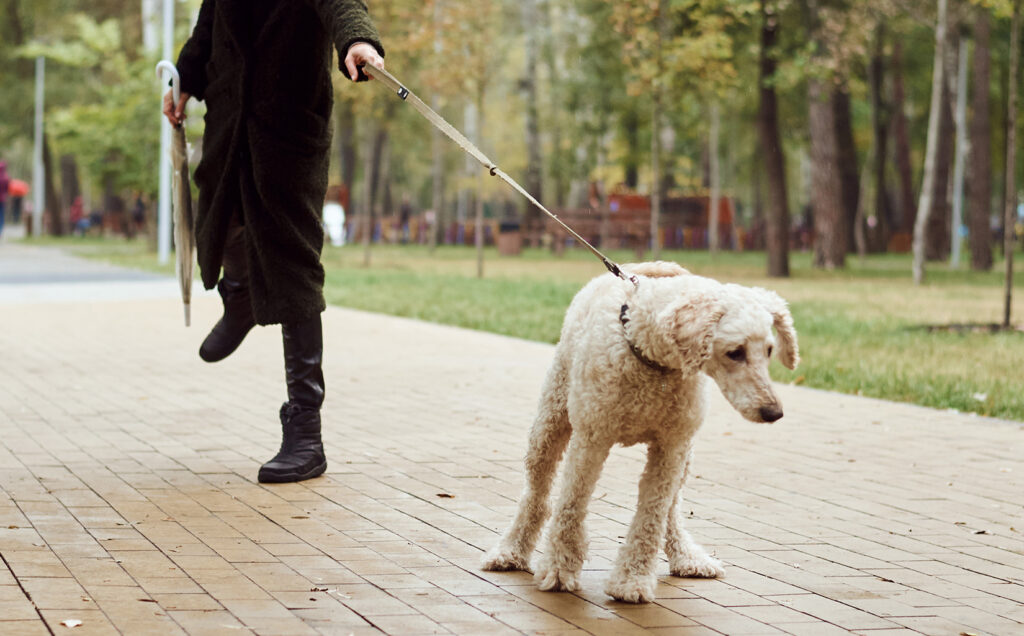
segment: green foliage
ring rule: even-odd
[[[79,98],[70,105],[53,109],[48,119],[48,128],[61,152],[75,155],[87,174],[117,190],[134,189],[150,194],[154,192],[158,158],[152,149],[159,147],[160,97],[153,75],[155,60],[148,58],[129,60],[123,49],[118,21],[111,19],[99,24],[82,14],[70,17],[74,28],[69,37],[54,44],[31,43],[21,48],[25,56],[40,56],[78,70]]]

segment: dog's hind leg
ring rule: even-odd
[[[531,431],[525,463],[526,482],[514,520],[497,545],[484,556],[482,567],[486,570],[529,570],[529,560],[544,524],[550,512],[549,494],[559,461],[566,447],[571,433],[566,402],[567,383],[564,367],[557,359],[548,376],[539,406],[537,417]]]
[[[709,555],[703,547],[697,544],[682,524],[683,516],[682,486],[688,474],[692,455],[692,450],[687,456],[685,469],[668,515],[665,545],[665,551],[668,558],[671,574],[680,577],[691,577],[710,578],[723,577],[725,572],[721,561]]]
[[[648,447],[647,462],[640,481],[637,510],[629,529],[625,544],[621,547],[614,566],[605,586],[605,592],[617,600],[634,603],[649,602],[655,599],[656,580],[654,574],[657,556],[665,535],[668,514],[680,482],[685,462],[686,447],[678,445],[666,447],[653,441]]]
[[[570,441],[563,477],[562,490],[547,536],[544,553],[535,567],[535,580],[542,591],[574,591],[579,589],[579,576],[587,549],[587,538],[584,524],[589,502],[613,442],[609,439],[574,434]]]

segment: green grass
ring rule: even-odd
[[[1002,263],[986,273],[950,269],[946,264],[929,264],[927,284],[917,287],[911,282],[909,255],[878,255],[862,261],[851,257],[845,270],[828,272],[812,268],[809,254],[791,254],[792,277],[772,280],[764,275],[765,257],[760,253],[666,252],[663,258],[681,263],[695,273],[729,281],[772,288],[789,300],[800,339],[802,363],[795,372],[773,363],[774,378],[812,387],[1024,421],[1024,399],[1020,371],[1024,357],[1024,332],[983,333],[930,333],[922,325],[999,322],[1002,314]],[[475,254],[471,248],[441,247],[432,255],[422,247],[374,246],[370,267],[364,267],[362,246],[326,247],[323,260],[327,274],[325,296],[331,304],[449,324],[543,342],[556,342],[564,312],[575,293],[587,280],[604,272],[602,265],[587,252],[576,250],[558,258],[543,250],[526,250],[521,257],[499,257],[493,249],[486,252],[484,279],[476,278]],[[160,267],[143,241],[48,239],[33,244],[60,245],[78,254],[130,267],[173,273],[173,264]],[[1024,321],[1024,291],[1018,285],[1013,313],[1018,323]],[[630,252],[614,251],[608,255],[619,263],[636,260]],[[1016,280],[1024,282],[1024,255],[1017,256]]]

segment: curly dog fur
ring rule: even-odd
[[[787,305],[775,292],[719,282],[692,274],[674,263],[656,262],[624,266],[641,280],[636,288],[608,273],[593,280],[577,294],[567,312],[552,365],[546,378],[525,461],[526,484],[514,521],[495,548],[485,555],[483,567],[489,570],[529,570],[529,560],[550,511],[549,494],[560,458],[567,454],[563,480],[542,556],[534,566],[535,579],[541,591],[576,590],[587,549],[584,521],[593,490],[612,445],[647,444],[647,462],[640,481],[637,510],[604,590],[617,600],[639,603],[654,600],[656,562],[659,548],[664,547],[673,576],[716,577],[725,574],[721,563],[695,542],[681,524],[680,493],[691,455],[693,438],[705,417],[710,380],[717,384],[730,404],[749,421],[770,422],[782,418],[782,408],[769,379],[768,364],[774,347],[782,364],[794,369],[799,358],[794,326]]]

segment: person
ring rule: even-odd
[[[331,47],[337,49],[340,71],[353,82],[368,78],[358,67],[366,63],[383,64],[384,49],[363,0],[308,0],[301,2],[203,0],[195,27],[177,58],[182,93],[176,104],[169,92],[164,99],[164,113],[174,126],[182,122],[186,103],[192,96],[206,104],[203,156],[193,175],[199,189],[195,234],[202,282],[207,289],[219,288],[225,312],[200,347],[200,358],[213,363],[231,355],[254,325],[281,324],[288,398],[279,411],[283,442],[277,455],[259,468],[259,482],[294,482],[322,475],[327,465],[321,438],[320,409],[324,399],[322,324],[324,270],[320,261],[324,236],[320,217],[327,184],[333,92],[330,75]]]
[[[141,191],[135,191],[135,202],[132,209],[130,222],[131,226],[131,230],[129,236],[133,236],[145,230],[145,214],[146,208]]]
[[[400,207],[400,240],[403,245],[408,243],[410,239],[410,224],[412,213],[412,206],[410,201],[409,194],[403,195]]]
[[[72,234],[79,236],[85,236],[89,226],[89,219],[85,216],[83,200],[81,196],[76,196],[71,204],[69,212],[69,217]]]
[[[10,199],[12,219],[15,224],[20,224],[24,201],[24,197],[28,194],[30,189],[28,183],[19,179],[11,179],[8,188],[8,192]]]
[[[7,165],[6,161],[0,160],[0,236],[2,236],[5,221],[6,203],[10,179],[7,170]]]
[[[327,191],[326,200],[323,207],[323,222],[332,245],[337,246],[343,246],[345,242],[345,210],[340,202],[341,196],[341,188],[338,186],[330,186]]]

